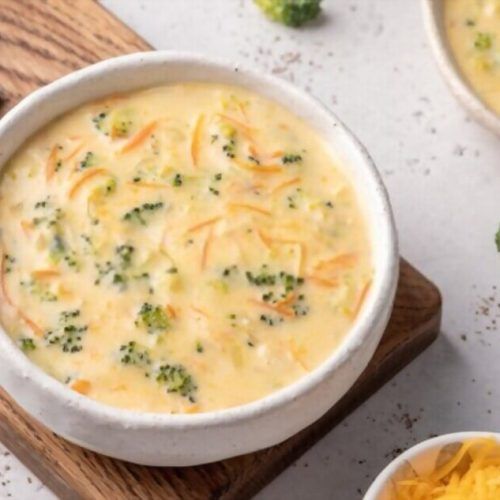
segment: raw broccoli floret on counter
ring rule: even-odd
[[[274,21],[293,27],[298,27],[306,22],[315,18],[319,13],[321,9],[321,0],[254,0],[255,2],[268,17]]]

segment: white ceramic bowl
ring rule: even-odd
[[[61,114],[86,102],[112,93],[177,82],[192,81],[220,82],[245,87],[282,104],[304,119],[331,144],[332,152],[353,182],[366,215],[372,247],[375,273],[373,283],[364,305],[349,334],[339,348],[319,367],[295,383],[260,400],[242,406],[200,414],[186,415],[155,414],[117,409],[97,402],[76,393],[46,374],[28,360],[5,333],[0,330],[0,383],[22,407],[56,433],[79,445],[110,456],[142,464],[183,466],[213,461],[261,449],[283,441],[320,417],[349,389],[368,363],[386,326],[392,306],[398,275],[398,257],[396,237],[391,211],[385,190],[378,174],[366,151],[337,118],[314,99],[283,81],[227,63],[217,62],[191,55],[168,52],[151,52],[134,54],[105,61],[71,74],[29,95],[0,121],[0,167],[37,130]]]
[[[447,40],[444,22],[444,2],[441,0],[422,0],[424,16],[424,23],[432,50],[439,68],[445,80],[452,92],[459,101],[469,112],[471,116],[484,126],[500,136],[500,117],[485,105],[462,74],[453,56]]]
[[[377,477],[365,495],[363,500],[393,500],[393,480],[397,478],[397,480],[410,477],[414,477],[414,472],[418,475],[426,475],[432,472],[436,469],[436,463],[440,454],[445,448],[450,447],[449,453],[453,454],[464,441],[477,438],[485,438],[492,437],[500,443],[500,433],[476,432],[459,432],[439,436],[424,441],[412,447],[400,455],[387,466]]]

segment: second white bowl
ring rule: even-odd
[[[424,16],[424,23],[430,44],[439,68],[445,80],[452,92],[459,101],[469,112],[471,116],[484,126],[500,136],[500,117],[484,104],[462,74],[452,54],[447,40],[444,22],[444,2],[441,0],[422,0]]]

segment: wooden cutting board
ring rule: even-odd
[[[420,353],[435,339],[439,331],[441,311],[441,299],[438,289],[410,265],[402,260],[400,278],[394,310],[385,334],[370,364],[352,388],[327,414],[314,424],[280,445],[255,453],[203,466],[184,468],[164,468],[139,466],[104,457],[71,444],[53,434],[21,410],[7,394],[0,389],[0,440],[8,447],[46,484],[62,499],[231,499],[240,500],[251,497]],[[0,113],[4,112],[32,90],[70,71],[115,55],[151,49],[148,44],[93,0],[0,0]]]

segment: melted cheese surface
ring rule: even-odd
[[[154,412],[201,412],[234,406],[256,400],[302,377],[330,356],[348,332],[370,286],[372,270],[368,236],[354,190],[317,134],[297,117],[276,104],[243,89],[219,85],[186,83],[115,96],[83,106],[54,121],[26,143],[7,164],[0,183],[0,219],[2,252],[1,319],[3,326],[34,363],[72,389],[111,406]]]
[[[500,0],[444,0],[445,25],[448,38],[453,54],[460,69],[480,98],[496,113],[500,115]]]

